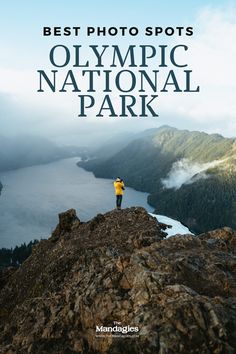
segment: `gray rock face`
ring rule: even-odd
[[[75,209],[69,209],[68,211],[61,213],[58,215],[59,219],[59,223],[54,231],[53,231],[51,239],[56,240],[63,236],[65,234],[67,234],[73,230],[73,228],[77,226],[80,222],[80,221],[77,216],[76,213]]]
[[[145,353],[202,353],[236,353],[236,234],[232,229],[226,228],[197,236],[187,235],[165,239],[164,224],[161,225],[142,208],[132,208],[100,215],[86,223],[80,223],[73,210],[59,215],[60,222],[50,239],[42,241],[34,247],[32,255],[8,279],[0,294],[0,352],[9,354],[84,353],[136,354]],[[96,327],[138,327],[138,332],[121,333],[117,332],[96,332]]]

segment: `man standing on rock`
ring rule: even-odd
[[[116,196],[116,206],[119,211],[121,208],[122,199],[123,195],[123,191],[125,190],[125,186],[123,181],[119,176],[114,183],[115,192]]]

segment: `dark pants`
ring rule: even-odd
[[[117,208],[120,208],[121,207],[122,199],[122,195],[116,195],[116,204]]]

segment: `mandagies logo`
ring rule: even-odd
[[[138,334],[139,330],[139,326],[122,325],[121,322],[114,321],[112,326],[110,326],[96,325],[96,334],[112,334],[117,335],[122,334],[130,334],[128,335],[134,334]]]

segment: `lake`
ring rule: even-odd
[[[103,213],[112,210],[115,206],[115,199],[113,181],[109,179],[105,179],[95,178],[93,174],[84,170],[76,165],[80,158],[70,158],[43,165],[39,165],[0,173],[0,180],[4,186],[0,198],[0,248],[5,247],[13,247],[24,242],[28,242],[34,239],[47,238],[54,229],[58,222],[58,213],[62,212],[68,209],[72,208],[76,209],[77,214],[81,221],[87,221],[99,213]],[[147,204],[147,193],[138,192],[131,188],[126,188],[124,197],[122,207],[141,206],[151,212],[154,209]]]

